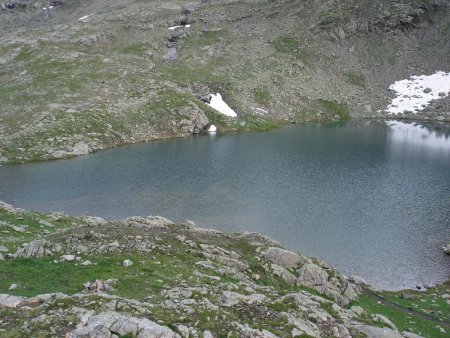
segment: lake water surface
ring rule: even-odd
[[[20,207],[43,211],[64,211],[71,214],[83,213],[117,219],[135,215],[161,215],[178,222],[191,219],[201,226],[228,231],[256,231],[277,239],[287,248],[324,259],[348,275],[359,275],[378,288],[395,289],[414,286],[418,283],[436,283],[450,278],[450,257],[443,255],[441,248],[450,238],[450,137],[440,132],[410,124],[373,122],[353,122],[336,126],[295,126],[269,132],[238,134],[209,135],[126,146],[72,159],[14,166],[0,167],[0,199]]]

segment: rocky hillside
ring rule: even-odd
[[[276,241],[255,233],[231,234],[199,228],[191,221],[178,225],[162,217],[134,217],[111,223],[97,217],[74,218],[58,213],[45,215],[14,208],[4,203],[0,204],[0,337],[259,337],[447,337],[450,319],[449,302],[450,285],[441,285],[424,292],[407,291],[398,293],[373,291],[358,278],[349,279],[324,262],[285,250]]]
[[[450,29],[448,2],[444,0],[361,1],[351,0],[251,0],[243,1],[221,0],[194,1],[120,0],[9,0],[0,2],[0,82],[0,162],[11,163],[73,156],[126,143],[200,133],[212,123],[220,130],[264,130],[284,123],[310,121],[336,121],[354,117],[383,116],[392,95],[388,90],[389,84],[416,74],[431,74],[438,70],[449,71]],[[225,100],[238,114],[237,119],[223,116],[205,103],[208,94],[220,92]],[[438,104],[425,113],[403,117],[449,120],[448,109]]]

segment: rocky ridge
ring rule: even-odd
[[[369,287],[357,278],[349,279],[324,262],[284,249],[275,241],[257,233],[228,234],[215,230],[199,228],[191,221],[178,225],[162,217],[132,217],[121,221],[111,222],[95,217],[72,218],[60,213],[47,215],[31,213],[0,202],[2,257],[0,261],[0,336],[23,337],[44,335],[69,337],[191,337],[420,337],[406,330],[401,329],[384,314],[382,306],[377,313],[362,300]],[[17,223],[27,223],[26,232],[16,232],[12,226]],[[445,332],[445,324],[440,324],[439,328]],[[424,337],[432,337],[424,332]]]

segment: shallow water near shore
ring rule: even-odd
[[[42,211],[64,211],[71,214],[83,213],[115,219],[136,215],[161,215],[179,223],[189,218],[201,226],[233,232],[252,231],[263,233],[280,241],[286,248],[324,259],[346,274],[361,276],[377,288],[388,289],[412,288],[419,283],[438,283],[450,278],[450,257],[443,254],[441,248],[450,238],[450,136],[435,126],[428,128],[400,122],[352,121],[346,124],[320,126],[310,125],[289,127],[269,132],[208,135],[125,146],[74,159],[0,167],[0,199],[19,207]]]

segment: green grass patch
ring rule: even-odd
[[[252,93],[255,101],[259,104],[264,106],[268,106],[270,104],[271,96],[270,92],[264,87],[257,87],[252,90]]]
[[[347,71],[343,72],[343,75],[347,83],[348,83],[355,86],[364,87],[366,86],[366,80],[364,76],[361,72],[357,71],[349,70],[351,71]]]
[[[448,333],[443,333],[437,328],[437,324],[426,319],[422,318],[418,315],[411,312],[404,312],[393,307],[381,304],[373,298],[363,294],[351,305],[359,305],[370,315],[366,317],[358,318],[362,321],[375,326],[384,326],[380,323],[374,321],[369,317],[373,314],[382,314],[392,321],[400,331],[409,331],[426,337],[433,338],[448,337]]]
[[[284,36],[285,37],[280,37],[275,40],[272,44],[273,49],[274,48],[276,52],[286,54],[291,54],[298,51],[299,47],[299,42],[295,39],[290,37]]]

